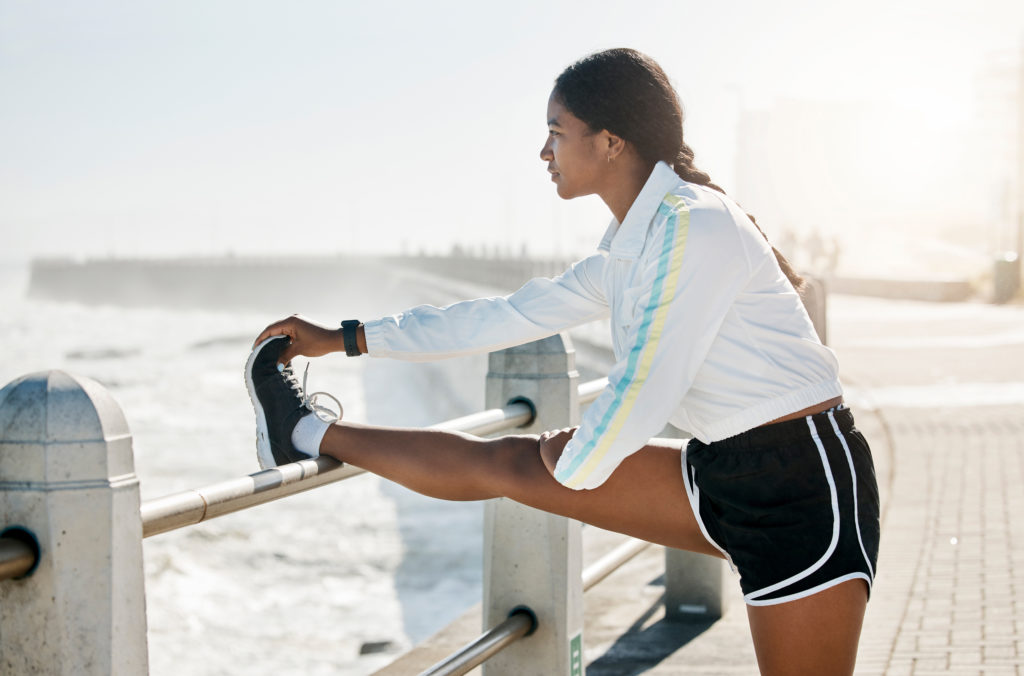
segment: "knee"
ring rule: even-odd
[[[501,437],[492,441],[492,466],[494,470],[492,477],[499,485],[495,487],[504,497],[516,492],[516,488],[536,479],[539,472],[544,472],[538,437],[534,435],[517,435]]]
[[[512,444],[515,448],[510,453],[509,461],[511,462],[513,471],[518,474],[536,477],[540,467],[543,466],[546,473],[555,476],[555,466],[562,454],[563,443],[555,443],[549,442],[555,433],[549,432],[539,435],[527,435],[515,437],[505,437],[512,440]]]

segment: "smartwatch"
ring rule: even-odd
[[[362,353],[358,347],[357,338],[357,329],[361,323],[359,320],[344,320],[341,324],[342,334],[346,355],[350,357],[360,356]]]

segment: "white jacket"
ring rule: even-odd
[[[441,308],[426,305],[364,324],[369,355],[414,360],[429,360],[503,348],[542,338],[574,326],[611,315],[615,362],[606,388],[584,414],[579,428],[565,448],[555,470],[555,479],[572,488],[593,488],[601,484],[626,456],[640,449],[669,422],[707,443],[730,437],[774,419],[841,395],[837,361],[831,350],[821,344],[800,299],[780,269],[769,245],[737,204],[716,191],[681,180],[667,164],[658,163],[621,225],[613,219],[596,254],[574,264],[555,279],[534,279],[511,295],[460,302]]]

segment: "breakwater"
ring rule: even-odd
[[[32,261],[27,292],[30,297],[102,305],[259,309],[274,308],[294,304],[296,297],[315,296],[357,295],[360,290],[379,290],[392,284],[404,275],[418,272],[489,287],[498,292],[511,292],[532,277],[558,275],[570,262],[566,260],[507,258],[488,258],[452,255],[448,256],[337,256],[305,257],[199,257],[156,259],[96,259],[80,261],[65,259],[39,259]]]

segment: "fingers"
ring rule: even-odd
[[[554,475],[555,468],[565,446],[571,438],[576,428],[565,428],[558,430],[546,431],[540,435],[539,442],[541,460],[550,474]]]
[[[562,429],[545,431],[540,436],[541,443],[561,437],[565,436],[565,443],[573,435],[578,427],[567,427]]]
[[[279,365],[288,365],[294,357],[299,356],[301,353],[297,347],[294,337],[288,346],[282,351],[278,358]]]
[[[540,435],[539,441],[542,453],[554,454],[555,459],[561,455],[562,450],[572,437],[577,427],[559,429],[558,430],[546,431]]]
[[[289,343],[278,357],[278,364],[287,365],[296,356],[300,353],[296,345],[299,334],[301,319],[296,315],[287,318],[271,324],[264,329],[254,341],[253,349],[271,337],[282,336],[289,338]]]
[[[293,315],[267,326],[256,339],[254,347],[269,338],[276,336],[287,336],[290,340],[289,345],[285,347],[279,358],[281,364],[288,364],[295,356],[317,357],[343,349],[343,337],[340,329],[334,329],[319,325],[299,315]]]
[[[287,336],[293,340],[296,338],[296,324],[295,320],[299,318],[297,314],[292,316],[271,324],[264,329],[255,340],[253,344],[254,348],[270,337],[281,335]]]

